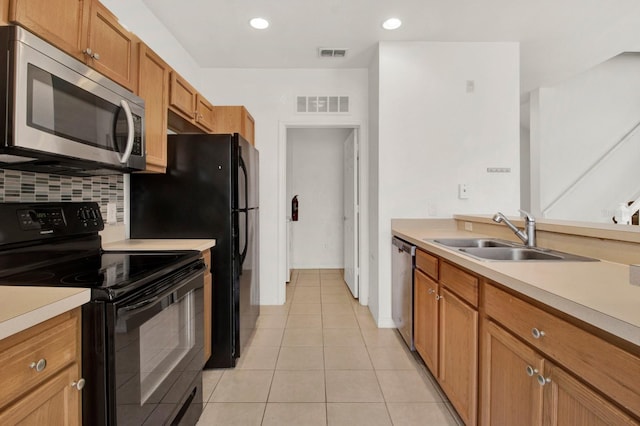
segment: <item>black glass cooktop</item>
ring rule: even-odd
[[[51,261],[51,253],[16,253],[0,255],[0,285],[45,286],[57,286],[87,288],[92,289],[92,300],[111,300],[137,290],[151,282],[157,281],[181,267],[198,260],[200,256],[197,251],[128,252],[121,251],[105,252],[99,251],[82,255],[77,252],[57,252],[59,256],[56,261]],[[2,268],[2,265],[8,266],[20,260],[20,268],[10,267]],[[61,262],[60,258],[67,259]]]

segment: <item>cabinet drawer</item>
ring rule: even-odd
[[[438,258],[427,253],[417,248],[416,253],[416,260],[415,258],[416,267],[422,271],[435,280],[438,280]]]
[[[440,266],[440,283],[451,290],[467,302],[477,308],[478,306],[478,278],[462,270],[457,267],[446,262],[442,262]]]
[[[0,407],[5,405],[17,397],[31,389],[75,361],[78,353],[79,321],[79,314],[70,315],[62,322],[52,322],[48,321],[23,332],[29,334],[28,338],[8,347],[0,353],[0,364],[2,368],[2,386],[0,386]],[[35,365],[39,362],[44,368],[37,372]],[[12,337],[19,339],[20,334]]]
[[[484,293],[485,309],[486,314],[510,329],[515,335],[531,344],[535,348],[565,367],[603,393],[636,415],[640,416],[640,358],[577,326],[555,316],[487,283]]]

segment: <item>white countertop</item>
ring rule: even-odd
[[[90,300],[90,290],[77,288],[17,286],[0,286],[0,339],[7,337],[82,305]]]
[[[441,238],[464,238],[484,236],[470,232],[457,230],[451,221],[425,221],[424,224],[393,224],[393,234],[410,242],[421,248],[519,292],[639,346],[640,346],[640,287],[629,283],[629,266],[606,261],[592,262],[527,262],[481,261],[462,254],[455,250],[425,240]]]
[[[191,250],[204,251],[215,246],[217,240],[213,239],[127,239],[103,243],[102,248],[107,251],[112,250],[149,251],[185,250]]]

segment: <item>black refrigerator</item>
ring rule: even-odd
[[[199,238],[216,239],[216,245],[212,249],[212,321],[211,356],[204,368],[219,368],[234,367],[254,329],[259,313],[259,234],[258,151],[238,134],[188,134],[168,136],[168,162],[166,174],[132,174],[130,178],[130,238]]]

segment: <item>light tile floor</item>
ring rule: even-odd
[[[206,404],[198,425],[245,426],[255,425],[272,426],[294,425],[299,426],[377,425],[416,426],[457,425],[461,423],[426,369],[407,348],[395,329],[378,329],[367,307],[361,306],[352,296],[342,278],[342,270],[294,270],[291,284],[287,284],[287,300],[284,306],[262,306],[256,332],[242,355],[235,369],[204,370],[204,397]]]

